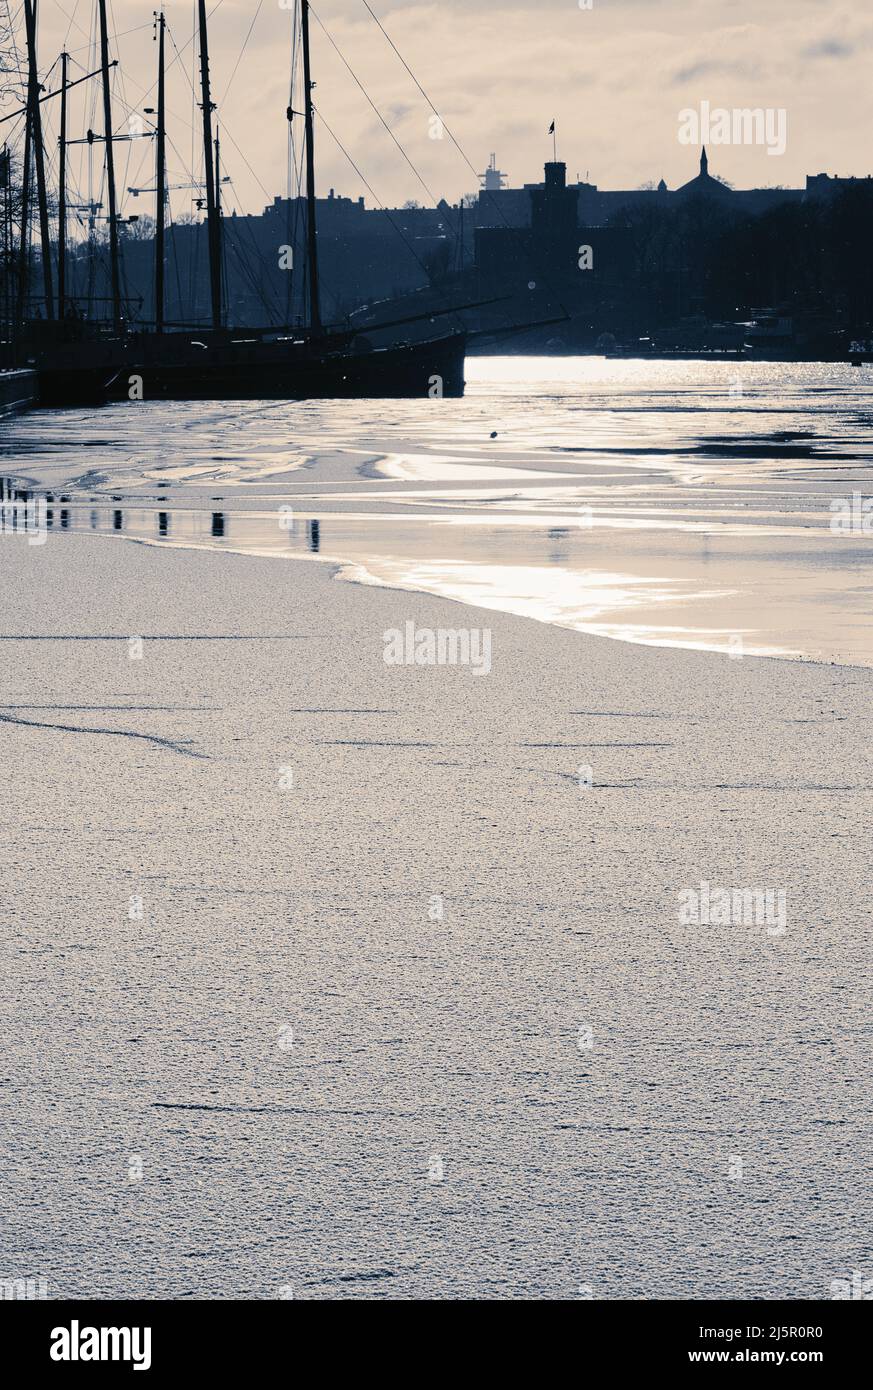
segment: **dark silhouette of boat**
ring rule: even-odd
[[[462,397],[464,382],[465,333],[452,332],[422,341],[377,346],[361,335],[325,334],[318,338],[277,337],[273,329],[267,337],[253,336],[250,332],[167,335],[156,341],[155,335],[132,336],[128,344],[129,361],[105,388],[110,399],[123,399],[141,391],[143,399],[292,399],[362,397]]]
[[[166,206],[164,14],[154,17],[159,44],[156,144],[155,331],[131,331],[123,317],[113,144],[106,0],[98,0],[101,66],[92,76],[102,75],[104,131],[105,148],[113,322],[89,324],[77,317],[65,297],[65,157],[66,63],[62,66],[58,263],[58,319],[54,313],[46,187],[40,120],[41,91],[36,70],[34,0],[24,0],[29,64],[27,131],[34,148],[41,234],[46,318],[18,324],[15,363],[37,371],[41,406],[84,405],[107,400],[195,399],[200,400],[335,398],[462,397],[467,334],[461,324],[453,330],[445,321],[455,310],[430,311],[430,333],[393,337],[323,324],[320,305],[308,0],[300,0],[300,25],[303,59],[304,112],[286,111],[288,120],[303,116],[306,168],[308,325],[304,328],[263,330],[225,327],[222,309],[222,261],[217,140],[213,140],[206,4],[198,0],[203,138],[210,280],[211,328],[167,332],[164,322],[164,239]],[[27,155],[21,235],[28,220],[29,162]]]

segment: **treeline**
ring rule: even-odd
[[[832,198],[777,205],[767,212],[754,216],[732,207],[729,199],[691,199],[681,208],[630,206],[617,212],[610,225],[623,229],[632,248],[634,289],[645,296],[657,320],[674,319],[678,308],[695,309],[713,320],[734,319],[763,306],[802,304],[826,311],[851,332],[865,332],[873,323],[873,185],[866,182],[840,190]]]

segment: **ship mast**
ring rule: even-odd
[[[216,214],[219,230],[219,255],[222,256],[224,252],[224,242],[222,228],[223,213],[222,209],[221,188],[222,179],[221,174],[220,139],[217,126],[214,144],[214,170],[216,205]],[[224,289],[226,295],[228,279],[225,266],[223,275],[220,284]],[[227,306],[225,302],[225,310]]]
[[[210,93],[207,24],[205,0],[199,0],[199,24],[205,177],[206,187],[212,329],[221,329],[221,273],[220,230],[215,193],[212,132],[212,105]]]
[[[59,153],[58,239],[58,317],[63,320],[65,316],[66,284],[66,226],[67,222],[66,203],[67,110],[67,93],[68,55],[65,50],[61,55],[61,99]]]
[[[307,219],[307,262],[309,289],[310,328],[313,337],[322,333],[317,255],[317,242],[312,90],[314,85],[311,80],[309,25],[309,0],[301,0],[301,33],[303,53],[305,105],[304,109],[305,131]]]
[[[155,228],[155,327],[158,334],[162,333],[164,328],[164,259],[166,184],[165,163],[165,17],[162,10],[157,17],[159,50],[158,57],[157,137],[156,148],[156,205]]]
[[[16,306],[16,327],[21,326],[25,320],[30,276],[30,211],[31,189],[31,142],[30,91],[26,110],[24,151],[22,175],[20,232],[17,299]]]
[[[29,115],[35,159],[42,263],[46,316],[49,321],[54,318],[51,264],[51,247],[49,230],[43,142],[42,133],[36,48],[36,0],[24,0],[24,6],[28,60],[28,97]]]
[[[113,324],[116,333],[120,333],[122,325],[121,292],[119,262],[118,229],[113,143],[110,79],[110,66],[108,54],[108,33],[106,7],[106,0],[98,0],[100,29],[100,39],[104,118],[104,135],[106,151],[106,164],[109,218],[111,281],[113,309]]]

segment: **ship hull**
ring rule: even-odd
[[[465,335],[453,334],[437,340],[378,348],[320,353],[296,350],[293,345],[255,343],[197,347],[188,341],[176,345],[166,338],[163,349],[151,339],[148,353],[137,360],[134,346],[132,364],[124,369],[110,391],[111,398],[186,400],[384,398],[462,397],[464,390]]]
[[[378,347],[361,338],[339,337],[320,351],[309,341],[234,338],[227,332],[195,338],[187,334],[152,335],[99,343],[66,344],[43,352],[34,362],[38,380],[39,406],[89,406],[108,401],[368,398],[372,399],[461,397],[464,392],[465,334],[456,332],[437,339]]]
[[[119,370],[115,368],[65,367],[39,368],[37,374],[39,383],[37,405],[47,408],[63,408],[93,406],[105,403],[114,387],[120,379]]]
[[[36,402],[38,389],[38,380],[36,372],[25,370],[0,370],[0,416],[10,413],[26,410]]]

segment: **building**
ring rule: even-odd
[[[699,198],[758,215],[780,204],[801,202],[812,197],[831,197],[846,186],[868,183],[870,179],[836,179],[824,174],[808,176],[804,189],[771,188],[735,190],[709,172],[709,161],[705,147],[701,152],[698,172],[694,177],[673,191],[662,178],[642,188],[621,190],[605,190],[590,182],[578,181],[568,187],[577,201],[577,220],[581,226],[604,226],[620,209],[643,206],[673,207]],[[476,228],[505,225],[520,226],[530,225],[532,208],[531,193],[545,187],[543,183],[525,184],[520,188],[506,187],[506,175],[499,174],[500,181],[489,179],[487,170],[475,213]],[[496,157],[492,155],[493,173]]]
[[[366,303],[395,297],[419,290],[459,269],[472,258],[472,217],[442,201],[433,209],[411,204],[399,209],[367,209],[364,199],[339,196],[333,189],[316,203],[322,311],[327,321],[342,322],[347,314]],[[265,325],[306,320],[306,199],[277,197],[258,215],[229,213],[222,218],[223,280],[227,321],[236,324]],[[166,319],[170,323],[195,323],[209,320],[208,260],[205,222],[182,222],[167,229]],[[122,239],[125,297],[136,319],[148,322],[153,316],[154,244],[149,236]],[[89,278],[87,248],[81,247],[71,266],[72,292],[87,299]]]

